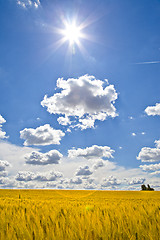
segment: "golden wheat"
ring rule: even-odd
[[[49,240],[104,240],[123,240],[127,239],[136,240],[160,240],[160,192],[148,192],[116,191],[87,191],[65,190],[0,190],[0,240],[12,240],[16,239],[29,240],[40,240],[44,239]]]

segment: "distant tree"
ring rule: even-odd
[[[148,183],[147,187],[148,185],[147,190],[152,191],[154,191],[154,189],[150,187],[150,185]]]
[[[150,187],[150,185],[148,183],[146,188],[145,184],[142,185],[141,186],[141,190],[144,191],[154,191],[154,189]]]
[[[147,188],[144,184],[142,185],[141,186],[142,191],[147,190]]]
[[[151,188],[149,184],[147,184],[147,190],[150,190]]]

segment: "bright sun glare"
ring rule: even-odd
[[[81,36],[80,28],[73,23],[72,24],[68,25],[70,24],[67,24],[65,30],[64,28],[63,34],[66,39],[67,40],[69,41],[71,45],[75,43],[78,43],[79,39]]]
[[[82,39],[86,39],[88,40],[89,38],[87,34],[82,31],[91,23],[83,22],[81,24],[77,24],[75,19],[71,20],[73,21],[67,21],[65,18],[63,21],[64,26],[63,28],[59,28],[55,31],[61,35],[61,38],[57,41],[56,46],[57,44],[56,48],[58,48],[64,44],[66,42],[70,43],[69,44],[69,48],[67,49],[73,53],[71,54],[75,54],[76,48],[75,46],[77,46],[82,53],[85,54],[86,52],[86,51],[81,42]]]

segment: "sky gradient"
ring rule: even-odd
[[[1,55],[0,64],[0,188],[48,188],[132,190],[139,190],[142,183],[149,184],[157,190],[160,190],[160,84],[159,78],[160,74],[160,1],[156,0],[129,1],[107,0],[66,0],[8,0],[0,2],[0,51]],[[71,43],[64,34],[66,30],[66,23],[69,27],[74,21],[81,30],[81,34],[77,41]]]

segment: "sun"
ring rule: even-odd
[[[61,28],[55,28],[55,32],[62,36],[61,37],[55,44],[55,49],[57,49],[63,45],[64,44],[68,42],[68,49],[67,53],[70,52],[73,54],[75,54],[78,48],[85,56],[86,52],[86,51],[83,45],[84,40],[91,40],[91,38],[85,31],[84,33],[84,29],[90,25],[92,23],[86,21],[80,22],[82,23],[77,23],[76,19],[78,18],[76,17],[71,20],[70,18],[69,20],[65,18],[62,19],[63,27]]]
[[[69,41],[70,45],[72,45],[76,43],[77,45],[79,42],[79,40],[82,36],[81,30],[79,26],[76,25],[76,23],[67,23],[66,22],[65,27],[62,32],[63,35],[65,39],[65,41]]]
[[[81,32],[79,27],[75,25],[77,24],[73,23],[71,24],[67,24],[66,27],[63,32],[64,36],[66,39],[66,41],[67,39],[72,46],[74,43],[78,43],[80,38],[81,38]]]

